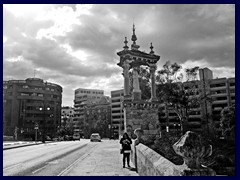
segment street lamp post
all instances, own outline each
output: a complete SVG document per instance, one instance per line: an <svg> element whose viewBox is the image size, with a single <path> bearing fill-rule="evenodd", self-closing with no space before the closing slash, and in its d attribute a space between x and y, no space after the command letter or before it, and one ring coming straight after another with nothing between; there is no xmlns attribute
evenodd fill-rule
<svg viewBox="0 0 240 180"><path fill-rule="evenodd" d="M109 139L111 139L111 124L108 125L109 131Z"/></svg>
<svg viewBox="0 0 240 180"><path fill-rule="evenodd" d="M46 130L46 110L49 111L50 109L50 107L44 108L46 107L45 104L45 100L42 108L41 106L39 109L41 111L43 111L43 127L42 138L42 142L45 143L45 139L46 133L45 128Z"/></svg>
<svg viewBox="0 0 240 180"><path fill-rule="evenodd" d="M35 126L35 141L37 144L37 135L38 127L38 123L36 121Z"/></svg>

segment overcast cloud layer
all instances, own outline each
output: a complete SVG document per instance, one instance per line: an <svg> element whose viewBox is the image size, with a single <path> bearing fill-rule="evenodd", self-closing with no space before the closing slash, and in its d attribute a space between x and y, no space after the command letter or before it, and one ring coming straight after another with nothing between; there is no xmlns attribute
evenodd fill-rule
<svg viewBox="0 0 240 180"><path fill-rule="evenodd" d="M113 5L3 5L3 76L4 80L16 79L24 79L34 76L34 68L36 71L36 76L50 82L60 84L63 88L63 105L73 105L74 90L78 88L86 88L103 89L106 95L110 95L110 91L123 88L123 78L121 74L122 69L116 65L119 59L115 52L122 50L125 35L129 42L128 47L131 43L132 27L133 19L136 26L137 43L142 51L150 52L149 46L152 41L155 53L162 56L158 64L158 70L168 60L181 64L184 68L189 67L200 66L200 68L208 67L213 70L214 77L235 77L235 5L229 5L117 5Z"/></svg>

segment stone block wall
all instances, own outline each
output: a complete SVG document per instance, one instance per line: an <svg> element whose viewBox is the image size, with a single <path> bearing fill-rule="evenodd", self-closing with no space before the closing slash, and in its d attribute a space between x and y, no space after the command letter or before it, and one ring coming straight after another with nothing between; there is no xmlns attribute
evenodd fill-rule
<svg viewBox="0 0 240 180"><path fill-rule="evenodd" d="M160 128L158 118L158 105L150 102L141 102L137 101L139 102L133 102L125 103L124 112L125 110L125 126L127 131L132 137L133 133L134 130L139 128L140 129L144 130L144 133L145 139L148 139L148 136L154 135L160 135Z"/></svg>

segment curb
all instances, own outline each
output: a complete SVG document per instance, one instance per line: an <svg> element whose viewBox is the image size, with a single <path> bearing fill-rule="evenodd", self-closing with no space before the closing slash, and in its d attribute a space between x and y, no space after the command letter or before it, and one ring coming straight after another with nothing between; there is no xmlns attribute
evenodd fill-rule
<svg viewBox="0 0 240 180"><path fill-rule="evenodd" d="M14 145L9 147L4 147L3 145L3 150L7 150L11 149L24 147L36 145L45 144L59 142L57 141L50 141L52 142L48 142L42 143L43 142L38 143L24 144L14 146L16 145Z"/></svg>

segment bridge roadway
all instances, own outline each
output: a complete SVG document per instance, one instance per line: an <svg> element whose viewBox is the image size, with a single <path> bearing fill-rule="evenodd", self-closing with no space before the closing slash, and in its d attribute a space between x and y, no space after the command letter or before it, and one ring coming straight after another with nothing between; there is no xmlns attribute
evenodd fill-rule
<svg viewBox="0 0 240 180"><path fill-rule="evenodd" d="M90 142L89 139L81 139L81 141L66 141L22 147L20 148L4 150L3 153L3 175L6 176L138 176L132 164L131 165L132 168L122 168L122 156L119 152L120 145L118 140L104 140L101 142Z"/></svg>

